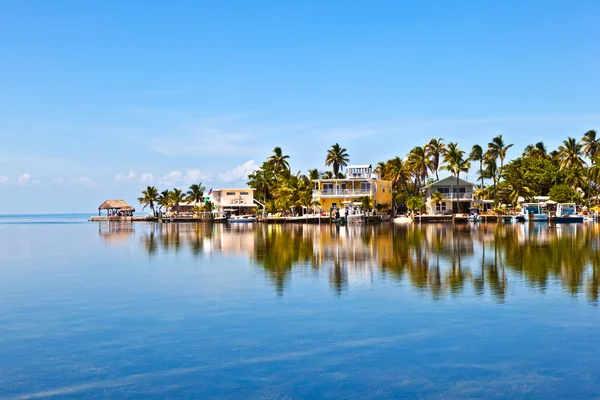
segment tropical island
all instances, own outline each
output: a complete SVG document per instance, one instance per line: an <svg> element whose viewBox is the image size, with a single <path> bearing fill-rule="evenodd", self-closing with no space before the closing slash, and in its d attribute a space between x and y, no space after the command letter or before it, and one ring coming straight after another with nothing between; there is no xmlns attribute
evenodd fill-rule
<svg viewBox="0 0 600 400"><path fill-rule="evenodd" d="M238 189L238 194L251 196L243 203L256 215L291 215L329 212L331 208L351 207L359 210L391 214L407 211L414 213L454 213L465 212L465 205L460 201L444 203L455 198L477 200L493 213L502 214L517 207L522 203L544 197L556 203L572 203L591 208L596 206L600 187L600 139L595 130L588 130L580 140L569 136L557 149L549 151L543 142L527 145L520 156L507 162L507 152L514 145L505 142L501 134L492 138L487 145L473 144L470 149L462 149L457 142L445 143L443 138L433 138L422 146L413 147L403 158L399 156L375 164L351 165L347 149L336 143L327 150L323 164L330 170L308 169L306 173L292 168L290 156L285 154L281 147L275 147L272 153L259 168L248 176L247 188ZM160 190L149 185L136 200L155 217L167 215L172 218L185 214L204 219L214 219L224 208L219 206L218 199L199 182L190 186L187 191L177 188ZM477 181L472 184L463 179L471 169L476 169ZM431 190L444 180L451 186L450 190ZM353 201L335 203L338 193ZM448 177L440 179L440 171L449 173ZM327 202L323 193L335 199ZM383 192L378 198L377 190Z"/></svg>

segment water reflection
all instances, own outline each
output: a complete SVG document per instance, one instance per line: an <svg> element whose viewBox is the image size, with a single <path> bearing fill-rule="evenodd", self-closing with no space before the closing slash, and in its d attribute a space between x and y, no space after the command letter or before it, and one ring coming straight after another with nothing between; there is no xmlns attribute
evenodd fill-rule
<svg viewBox="0 0 600 400"><path fill-rule="evenodd" d="M491 296L495 301L505 302L510 282L524 284L542 293L551 285L559 285L572 296L583 294L592 302L597 302L599 293L598 270L600 263L598 226L579 224L555 226L545 224L419 225L397 226L390 224L342 227L325 225L216 225L200 224L152 224L140 229L143 247L151 257L162 253L190 251L193 256L216 253L243 255L262 268L278 294L282 296L294 273L306 270L318 276L326 275L332 290L339 295L355 284L371 284L376 280L391 280L410 283L411 287L436 299L460 295L468 291L477 296Z"/></svg>

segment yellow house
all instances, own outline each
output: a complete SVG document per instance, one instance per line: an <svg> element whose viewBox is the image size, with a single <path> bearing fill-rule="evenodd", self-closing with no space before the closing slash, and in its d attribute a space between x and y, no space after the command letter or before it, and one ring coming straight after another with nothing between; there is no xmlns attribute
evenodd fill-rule
<svg viewBox="0 0 600 400"><path fill-rule="evenodd" d="M392 182L380 179L378 174L373 173L371 165L352 165L346 167L346 173L347 177L344 179L322 179L314 180L313 197L313 201L319 201L323 210L328 211L333 208L336 209L341 209L347 206L359 206L364 196L371 198L372 206L375 207L379 204L385 205L390 209L392 200Z"/></svg>

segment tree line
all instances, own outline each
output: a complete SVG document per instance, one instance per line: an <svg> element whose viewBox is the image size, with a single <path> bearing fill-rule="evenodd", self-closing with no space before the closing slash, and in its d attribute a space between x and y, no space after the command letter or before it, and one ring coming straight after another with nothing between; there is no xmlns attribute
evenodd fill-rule
<svg viewBox="0 0 600 400"><path fill-rule="evenodd" d="M179 212L180 203L187 202L195 204L195 212L208 211L212 211L214 205L209 201L205 202L204 195L206 188L200 183L190 185L187 192L177 188L171 190L167 189L159 193L157 188L153 186L148 186L142 192L142 196L137 199L139 203L143 205L142 211L148 207L152 210L153 215L156 215L156 205L159 212L165 209L170 209Z"/></svg>

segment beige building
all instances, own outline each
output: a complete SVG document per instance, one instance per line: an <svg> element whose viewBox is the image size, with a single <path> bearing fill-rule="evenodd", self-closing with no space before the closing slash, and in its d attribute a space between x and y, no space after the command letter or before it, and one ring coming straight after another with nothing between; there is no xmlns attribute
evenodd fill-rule
<svg viewBox="0 0 600 400"><path fill-rule="evenodd" d="M222 212L230 212L236 215L244 215L251 214L257 206L254 200L254 189L250 188L245 188L241 189L221 189L213 190L208 196L209 200L215 205L215 211Z"/></svg>

